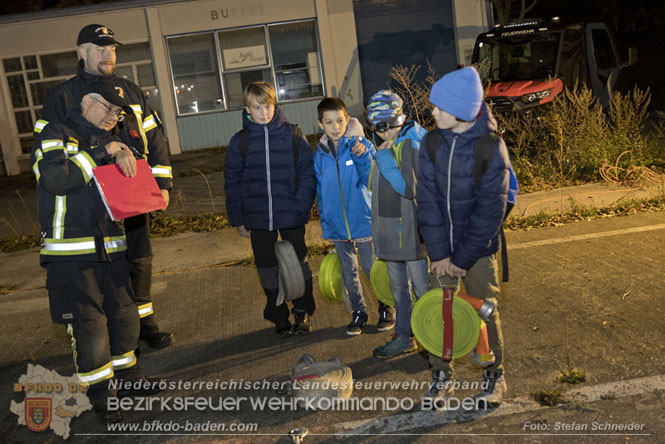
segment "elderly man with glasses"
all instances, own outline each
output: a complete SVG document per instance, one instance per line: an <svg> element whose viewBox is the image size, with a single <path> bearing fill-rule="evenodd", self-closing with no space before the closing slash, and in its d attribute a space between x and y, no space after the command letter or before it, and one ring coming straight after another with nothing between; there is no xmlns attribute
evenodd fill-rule
<svg viewBox="0 0 665 444"><path fill-rule="evenodd" d="M169 200L169 191L172 187L172 175L166 142L161 129L161 123L156 114L148 104L145 94L137 85L128 79L116 76L116 47L121 44L116 41L112 30L101 24L91 24L82 28L77 39L79 62L77 75L54 88L45 99L42 114L42 119L37 122L35 129L36 136L48 122L61 121L67 118L70 113L79 113L83 91L89 83L104 79L110 82L121 91L129 106L124 114L120 114L120 122L114 131L117 140L130 147L148 162L167 204ZM144 214L125 219L124 223L127 239L127 256L135 302L141 321L140 339L152 348L161 349L169 346L172 341L172 334L160 330L154 315L151 291L152 259L153 255L149 233L150 229L150 214Z"/></svg>
<svg viewBox="0 0 665 444"><path fill-rule="evenodd" d="M31 159L38 186L39 218L43 240L39 263L47 270L47 286L52 322L66 325L71 340L77 374L81 381L89 385L88 396L99 419L106 423L122 420L120 410L108 410L106 399L111 396L149 395L157 391L158 381L147 379L137 363L136 351L139 335L139 317L134 305L126 256L127 244L123 227L114 223L108 215L98 190L92 182L94 166L117 163L125 176L136 175L136 160L128 145L113 140L112 132L125 112L131 110L121 89L109 82L88 83L80 104L81 113L70 113L66 121L47 124L38 135L33 146ZM120 381L145 384L141 390L119 390L117 394L109 388L109 379L116 377Z"/></svg>

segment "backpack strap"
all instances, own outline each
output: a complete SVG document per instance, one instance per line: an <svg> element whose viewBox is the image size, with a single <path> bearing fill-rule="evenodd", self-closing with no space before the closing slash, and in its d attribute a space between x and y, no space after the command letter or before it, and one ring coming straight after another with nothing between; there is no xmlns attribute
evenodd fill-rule
<svg viewBox="0 0 665 444"><path fill-rule="evenodd" d="M239 131L238 141L240 154L242 155L243 161L245 161L248 152L249 144L249 131L247 128L243 128L243 129Z"/></svg>
<svg viewBox="0 0 665 444"><path fill-rule="evenodd" d="M423 138L423 142L427 150L429 158L432 164L435 164L436 152L440 144L442 139L442 135L436 130L431 130L427 132Z"/></svg>
<svg viewBox="0 0 665 444"><path fill-rule="evenodd" d="M498 136L496 132L491 132L482 136L477 139L474 151L474 179L476 188L478 188L482 177L489 167L493 158L494 147Z"/></svg>
<svg viewBox="0 0 665 444"><path fill-rule="evenodd" d="M498 135L496 132L491 132L482 136L477 139L474 151L474 160L475 164L474 179L477 188L483 176L489 167L493 158L493 153ZM505 232L502 224L499 234L499 241L501 254L502 272L502 282L508 282L509 278L509 267L506 243ZM503 218L504 222L510 211L514 205L513 203L507 203L507 207Z"/></svg>
<svg viewBox="0 0 665 444"><path fill-rule="evenodd" d="M295 187L297 192L298 187L299 177L298 161L300 153L303 134L301 129L295 124L291 124L292 128L292 145L294 165L295 177Z"/></svg>

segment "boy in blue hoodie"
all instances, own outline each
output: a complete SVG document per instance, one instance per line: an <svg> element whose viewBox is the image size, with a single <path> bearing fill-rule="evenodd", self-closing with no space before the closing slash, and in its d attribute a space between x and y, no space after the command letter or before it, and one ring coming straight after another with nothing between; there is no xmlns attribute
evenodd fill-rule
<svg viewBox="0 0 665 444"><path fill-rule="evenodd" d="M342 100L335 98L325 98L318 105L318 124L325 132L314 155L314 165L316 169L318 205L322 229L322 237L333 242L340 261L342 278L348 292L353 311L352 319L347 328L347 334L353 336L360 335L367 322L368 317L359 276L358 256L365 272L368 276L374 261L374 256L371 239L371 220L370 197L367 189L372 161L375 150L371 142L364 138L362 126L355 118L351 119ZM383 332L395 326L390 308L380 303L378 328Z"/></svg>
<svg viewBox="0 0 665 444"><path fill-rule="evenodd" d="M436 127L441 139L432 163L428 150L420 150L417 192L418 198L418 220L431 262L431 271L446 285L463 281L468 294L476 298L494 301L499 292L497 259L498 239L506 208L509 189L509 159L505 144L500 137L496 137L491 161L477 184L475 177L475 147L478 139L497 130L497 123L483 100L483 88L477 70L467 67L448 73L433 85L430 95ZM496 406L502 402L507 387L503 374L503 342L498 309L494 310L487 323L489 344L495 359L483 369L482 393L478 397L477 405ZM439 404L452 394L453 362L430 353L429 359L432 369L432 383L422 402Z"/></svg>
<svg viewBox="0 0 665 444"><path fill-rule="evenodd" d="M395 301L396 315L395 336L386 344L375 349L373 353L375 357L385 359L416 350L416 346L412 338L410 317L412 309L411 286L417 299L429 290L428 265L417 224L416 181L420 143L427 131L414 121L405 122L402 99L391 90L381 90L372 96L367 107L367 118L374 130L374 141L377 145L376 164L371 180L372 202L372 238L377 257L385 261L388 273L391 292Z"/></svg>
<svg viewBox="0 0 665 444"><path fill-rule="evenodd" d="M305 279L305 292L303 296L293 301L294 334L307 334L311 332L310 317L316 309L312 291L312 274L306 259L307 253L304 237L316 191L316 178L312 161L312 151L306 139L301 134L299 150L294 145L293 127L276 105L276 95L272 85L262 81L252 83L244 89L243 129L232 137L228 147L224 169L227 212L230 224L236 228L241 236L250 238L259 278L267 299L263 314L265 319L275 323L275 332L280 338L291 334L291 323L286 302L276 305L279 292L278 268L274 245L280 235L282 239L291 242L300 261Z"/></svg>

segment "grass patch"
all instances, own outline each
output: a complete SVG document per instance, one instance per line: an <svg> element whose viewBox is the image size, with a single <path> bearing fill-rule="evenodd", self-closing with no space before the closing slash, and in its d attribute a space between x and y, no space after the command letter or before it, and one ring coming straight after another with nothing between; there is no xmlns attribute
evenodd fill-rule
<svg viewBox="0 0 665 444"><path fill-rule="evenodd" d="M566 401L561 392L555 389L551 390L545 389L541 389L532 394L533 399L543 406L555 406L561 403Z"/></svg>
<svg viewBox="0 0 665 444"><path fill-rule="evenodd" d="M562 383L571 384L577 384L582 383L586 381L586 376L584 371L576 368L574 368L561 372L557 377L558 382Z"/></svg>
<svg viewBox="0 0 665 444"><path fill-rule="evenodd" d="M572 222L583 221L587 221L602 218L635 214L654 211L661 211L665 210L665 202L662 197L654 197L642 199L628 199L619 201L613 206L600 208L576 206L570 211L558 214L552 214L545 212L541 212L535 215L522 217L520 216L512 216L508 218L504 224L505 228L511 230L536 228L540 227L557 226Z"/></svg>
<svg viewBox="0 0 665 444"><path fill-rule="evenodd" d="M8 238L0 240L0 251L7 253L22 250L33 248L41 245L41 235L23 235L21 236Z"/></svg>
<svg viewBox="0 0 665 444"><path fill-rule="evenodd" d="M156 237L165 237L187 232L207 232L216 231L230 226L228 219L226 214L209 213L193 216L171 216L161 213L152 221L151 230L151 234Z"/></svg>

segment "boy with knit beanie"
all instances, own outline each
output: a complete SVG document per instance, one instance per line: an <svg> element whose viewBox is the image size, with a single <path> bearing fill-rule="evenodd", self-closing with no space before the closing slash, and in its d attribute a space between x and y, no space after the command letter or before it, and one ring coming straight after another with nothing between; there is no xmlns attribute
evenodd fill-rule
<svg viewBox="0 0 665 444"><path fill-rule="evenodd" d="M389 278L389 286L395 302L396 314L395 335L390 341L374 350L374 356L383 360L417 349L412 338L410 318L412 308L411 291L412 287L417 299L429 290L427 261L418 230L416 198L416 180L420 142L427 131L413 121L405 122L402 99L391 90L380 90L372 96L367 107L367 118L374 130L374 142L377 147L375 159L376 163L371 179L372 201L372 237L377 257L385 261Z"/></svg>
<svg viewBox="0 0 665 444"><path fill-rule="evenodd" d="M509 161L507 149L502 139L497 136L490 164L477 184L474 177L474 152L477 139L486 134L497 130L497 124L483 100L483 89L477 70L467 67L452 72L444 76L433 85L430 95L436 127L441 139L432 162L428 150L420 150L417 191L418 199L418 220L431 263L431 271L445 284L454 284L462 280L469 295L476 298L493 300L499 293L497 258L498 237L503 220L509 188ZM507 388L503 374L503 340L498 312L496 308L487 322L488 340L496 359L483 369L482 393L477 397L477 405L487 408L501 403ZM452 395L453 363L431 353L428 359L432 368L432 383L422 402L446 406L446 398Z"/></svg>

